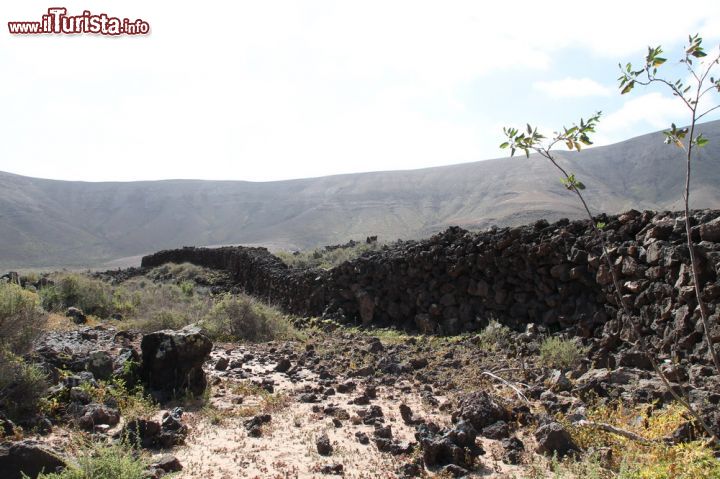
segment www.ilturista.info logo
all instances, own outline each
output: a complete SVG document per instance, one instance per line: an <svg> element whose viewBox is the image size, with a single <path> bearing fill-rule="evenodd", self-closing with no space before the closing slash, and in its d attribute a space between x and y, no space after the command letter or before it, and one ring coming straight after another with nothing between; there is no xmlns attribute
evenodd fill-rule
<svg viewBox="0 0 720 479"><path fill-rule="evenodd" d="M41 21L22 21L8 22L9 34L26 35L49 34L78 34L121 35L147 35L150 31L149 23L141 19L132 20L124 18L111 17L104 13L94 14L86 9L81 15L69 16L66 8L49 8L46 15L43 15Z"/></svg>

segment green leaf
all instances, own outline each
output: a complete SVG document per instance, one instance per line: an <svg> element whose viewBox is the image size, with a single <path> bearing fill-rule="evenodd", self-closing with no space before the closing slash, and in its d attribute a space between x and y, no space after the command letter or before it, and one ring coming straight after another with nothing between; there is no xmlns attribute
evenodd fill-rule
<svg viewBox="0 0 720 479"><path fill-rule="evenodd" d="M634 81L629 81L624 87L621 91L621 94L626 94L630 92L633 88L635 83Z"/></svg>
<svg viewBox="0 0 720 479"><path fill-rule="evenodd" d="M703 147L709 143L709 140L706 138L701 134L696 138L695 142L698 147Z"/></svg>
<svg viewBox="0 0 720 479"><path fill-rule="evenodd" d="M657 67L661 65L667 61L665 58L657 57L653 59L652 67Z"/></svg>
<svg viewBox="0 0 720 479"><path fill-rule="evenodd" d="M501 149L505 149L509 147L509 142L505 142L500 145L500 146Z"/></svg>

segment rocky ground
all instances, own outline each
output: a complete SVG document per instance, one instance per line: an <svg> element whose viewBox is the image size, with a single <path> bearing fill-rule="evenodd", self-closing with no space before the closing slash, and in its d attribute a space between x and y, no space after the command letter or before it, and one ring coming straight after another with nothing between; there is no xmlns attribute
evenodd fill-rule
<svg viewBox="0 0 720 479"><path fill-rule="evenodd" d="M669 397L661 382L649 370L630 366L613 369L594 368L585 360L568 370L543 367L532 351L538 347L541 332L474 335L447 339L340 328L330 331L314 330L303 340L249 344L212 344L194 329L143 336L102 325L49 333L35 349L39 360L57 380L53 393L59 402L54 415L40 419L23 441L6 443L0 455L0 470L30 456L34 464L63 464L67 452L79 435L99 442L130 438L148 451L151 458L148 478L175 471L181 478L309 478L333 475L354 478L449 477L543 477L550 466L550 457L585 453L569 431L586 419L591 404L608 403L615 397L627 404L650 404L658 409ZM98 396L99 381L121 376L132 380L131 364L141 364L137 377L163 403L139 415L112 395ZM196 387L208 384L198 399L170 398L166 393L173 386ZM167 366L162 379L152 378L148 358L171 357L174 367ZM669 441L685 441L694 432L685 419L668 436ZM690 371L690 377L677 372L680 381L708 371Z"/></svg>
<svg viewBox="0 0 720 479"><path fill-rule="evenodd" d="M662 376L631 336L612 332L613 319L595 328L530 322L514 330L491 320L478 330L447 336L373 327L357 328L330 315L322 317L287 316L276 311L272 341L221 341L225 336L248 337L241 328L208 330L218 318L216 306L241 294L243 289L229 272L177 265L99 273L78 285L111 299L102 320L73 306L51 316L46 329L22 360L38 367L51 385L36 415L11 420L0 408L0 478L14 479L72 467L84 456L96 454L98 445L117 445L142 461L142 475L149 479L172 473L181 478L309 478L335 476L354 478L464 477L528 478L563 477L623 478L720 477L716 443L708 442L700 423L676 398L688 403L714 435L720 431L720 377L708 360L699 323L692 319L687 298L666 300L663 332L646 331ZM43 276L24 283L18 275L6 279L38 294L54 280ZM237 308L271 308L245 296ZM684 266L668 260L668 273ZM651 300L643 312L661 306ZM715 295L716 282L705 288ZM638 317L647 324L651 313ZM5 393L0 386L0 407Z"/></svg>

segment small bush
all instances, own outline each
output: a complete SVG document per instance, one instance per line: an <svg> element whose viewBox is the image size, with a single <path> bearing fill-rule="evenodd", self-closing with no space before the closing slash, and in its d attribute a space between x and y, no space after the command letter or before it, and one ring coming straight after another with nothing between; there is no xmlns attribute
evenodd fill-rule
<svg viewBox="0 0 720 479"><path fill-rule="evenodd" d="M109 400L115 402L125 421L128 422L138 418L149 418L156 414L159 410L158 405L147 395L141 386L136 386L132 388L128 387L126 381L117 377L110 381L98 381L97 386L93 386L89 383L85 383L79 387L87 392L94 402L102 404Z"/></svg>
<svg viewBox="0 0 720 479"><path fill-rule="evenodd" d="M171 281L177 284L188 282L194 284L210 285L225 281L229 275L226 271L216 270L206 268L189 263L173 264L175 263L168 263L154 268L147 272L146 276L151 279L157 281Z"/></svg>
<svg viewBox="0 0 720 479"><path fill-rule="evenodd" d="M40 300L36 293L25 290L16 284L0 283L0 348L20 354L26 352L46 324L47 316L40 307Z"/></svg>
<svg viewBox="0 0 720 479"><path fill-rule="evenodd" d="M542 363L548 367L564 369L570 368L577 364L587 353L587 349L579 345L576 341L569 339L565 339L558 337L548 337L542 343L540 347L540 358Z"/></svg>
<svg viewBox="0 0 720 479"><path fill-rule="evenodd" d="M511 332L509 328L501 324L497 320L493 320L478 334L477 339L478 343L481 348L489 350L494 350L505 349L510 346Z"/></svg>
<svg viewBox="0 0 720 479"><path fill-rule="evenodd" d="M627 438L596 429L591 426L582 426L570 423L566 426L576 443L584 450L609 450L603 465L613 472L613 477L624 479L674 479L709 478L720 479L720 462L715 458L712 446L701 441L696 441L674 445L668 444L663 440L688 421L686 409L678 403L671 403L659 409L649 405L628 406L621 403L601 403L589 408L587 416L590 421L609 424L629 431L654 442L642 444Z"/></svg>
<svg viewBox="0 0 720 479"><path fill-rule="evenodd" d="M43 307L49 311L58 311L70 307L77 307L87 314L103 317L109 316L113 310L113 298L111 286L100 280L77 274L65 274L54 278L56 284L44 287L40 291Z"/></svg>
<svg viewBox="0 0 720 479"><path fill-rule="evenodd" d="M698 478L711 479L720 479L720 462L715 456L713 450L700 440L674 446L665 446L658 451L650 461L637 461L636 458L627 459L621 468L618 479L694 479Z"/></svg>
<svg viewBox="0 0 720 479"><path fill-rule="evenodd" d="M178 312L169 310L161 310L153 314L139 323L143 331L148 332L161 331L159 330L171 329L178 330L191 323L187 318Z"/></svg>
<svg viewBox="0 0 720 479"><path fill-rule="evenodd" d="M313 268L330 269L343 263L357 258L366 252L378 250L383 246L377 242L367 243L357 243L352 246L346 246L329 249L327 248L321 248L310 251L306 251L293 253L284 251L277 252L276 256L282 260L287 266L298 268Z"/></svg>
<svg viewBox="0 0 720 479"><path fill-rule="evenodd" d="M205 318L203 324L208 333L214 338L232 340L265 341L289 336L292 329L284 315L276 309L246 295L231 295L227 294L219 301L215 305Z"/></svg>
<svg viewBox="0 0 720 479"><path fill-rule="evenodd" d="M84 453L78 460L78 466L72 466L59 473L38 475L38 479L144 479L147 475L146 466L142 458L137 456L128 448L117 446L95 446Z"/></svg>
<svg viewBox="0 0 720 479"><path fill-rule="evenodd" d="M194 289L195 285L193 281L186 280L179 283L179 286L182 292L187 296L192 296L194 293Z"/></svg>
<svg viewBox="0 0 720 479"><path fill-rule="evenodd" d="M20 357L9 352L0 350L0 409L12 419L17 420L32 416L39 410L42 397L44 396L48 386L45 375L37 366L27 363Z"/></svg>
<svg viewBox="0 0 720 479"><path fill-rule="evenodd" d="M123 322L123 327L129 327L136 328L144 332L150 332L165 329L178 329L189 324L200 321L212 308L212 300L199 294L188 295L180 286L170 284L147 284L140 280L132 280L124 283L123 287L115 289L115 297L118 304L124 304L124 314L129 321Z"/></svg>

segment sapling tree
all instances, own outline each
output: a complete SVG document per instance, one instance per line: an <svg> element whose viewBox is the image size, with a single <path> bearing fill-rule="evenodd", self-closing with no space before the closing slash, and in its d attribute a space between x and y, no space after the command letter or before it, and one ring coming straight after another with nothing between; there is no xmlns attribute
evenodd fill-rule
<svg viewBox="0 0 720 479"><path fill-rule="evenodd" d="M635 86L646 86L657 84L669 89L687 108L689 115L689 126L680 128L673 123L668 131L664 132L666 144L673 145L682 151L685 162L685 181L683 194L684 204L685 224L693 284L709 353L717 371L720 375L720 359L713 343L710 331L708 308L702 296L702 286L696 248L692 239L692 226L690 216L690 190L692 163L696 150L707 145L709 141L702 133L696 133L697 122L716 109L720 108L720 104L714 105L708 104L709 95L720 92L720 80L711 75L720 61L720 50L709 57L703 46L701 37L697 34L688 38L688 44L685 48L679 63L685 67L689 76L686 80L681 79L671 80L660 74L662 68L668 61L660 55L664 54L661 47L649 47L643 66L635 70L630 62L624 66L620 65L621 75L618 79L620 89L622 94L630 93Z"/></svg>
<svg viewBox="0 0 720 479"><path fill-rule="evenodd" d="M712 439L716 437L714 433L707 423L685 398L681 397L671 385L661 370L652 354L648 354L648 347L636 321L632 321L632 310L623 297L617 272L615 268L602 231L606 225L596 221L582 193L586 186L571 172L565 167L560 164L554 149L557 145L565 145L569 151L581 151L582 147L592 145L591 137L601 116L601 111L586 120L580 119L579 124L573 124L570 128L564 127L550 138L545 137L529 124L522 130L510 127L502 128L507 140L499 146L504 149L509 149L512 157L516 152L522 151L528 159L533 151L551 163L561 174L560 180L565 187L576 195L589 219L592 230L600 244L603 257L612 279L613 288L618 304L623 310L625 322L629 330L633 332L639 344L640 351L644 351L653 368L662 380L666 388L677 401L682 404Z"/></svg>
<svg viewBox="0 0 720 479"><path fill-rule="evenodd" d="M585 146L593 145L590 135L594 132L602 113L598 112L586 120L581 118L579 124L574 124L570 127L563 127L561 131L554 132L552 137L548 138L527 123L525 131L510 127L502 128L507 140L499 146L504 149L509 149L512 157L516 152L522 151L528 159L532 151L550 162L561 174L560 182L568 189L576 195L590 221L591 227L601 246L603 256L609 269L618 303L623 309L626 315L630 315L630 311L622 296L619 281L613 266L602 231L605 225L596 221L582 193L586 186L575 175L560 164L554 149L557 145L565 145L568 150L580 151Z"/></svg>

